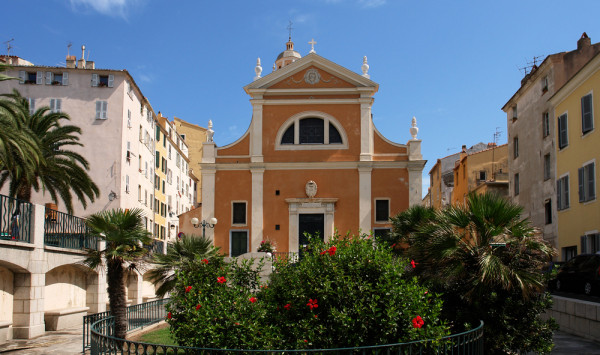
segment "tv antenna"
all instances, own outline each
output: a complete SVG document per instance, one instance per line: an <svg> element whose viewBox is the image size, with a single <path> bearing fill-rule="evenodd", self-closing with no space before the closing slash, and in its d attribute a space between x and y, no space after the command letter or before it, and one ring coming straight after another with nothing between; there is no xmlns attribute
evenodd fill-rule
<svg viewBox="0 0 600 355"><path fill-rule="evenodd" d="M90 53L91 53L91 49L88 49L87 52L87 56L86 61L89 61Z"/></svg>
<svg viewBox="0 0 600 355"><path fill-rule="evenodd" d="M540 56L534 56L532 60L533 61L526 61L526 66L517 68L521 71L523 71L524 75L526 75L532 72L534 68L538 68L538 62L543 62L540 60L546 56L542 55Z"/></svg>
<svg viewBox="0 0 600 355"><path fill-rule="evenodd" d="M497 144L498 138L501 136L502 132L501 130L500 132L500 127L496 127L496 130L494 134L493 133L494 140L494 144Z"/></svg>
<svg viewBox="0 0 600 355"><path fill-rule="evenodd" d="M493 133L494 144L492 148L492 178L495 182L496 179L495 170L495 149L497 145L497 141L501 134L500 127L496 127L496 130L494 134Z"/></svg>
<svg viewBox="0 0 600 355"><path fill-rule="evenodd" d="M10 56L10 51L13 47L11 46L10 42L14 41L14 38L13 38L3 43L7 45L7 56Z"/></svg>
<svg viewBox="0 0 600 355"><path fill-rule="evenodd" d="M69 41L68 45L67 46L67 56L70 56L70 49L72 46L72 42Z"/></svg>

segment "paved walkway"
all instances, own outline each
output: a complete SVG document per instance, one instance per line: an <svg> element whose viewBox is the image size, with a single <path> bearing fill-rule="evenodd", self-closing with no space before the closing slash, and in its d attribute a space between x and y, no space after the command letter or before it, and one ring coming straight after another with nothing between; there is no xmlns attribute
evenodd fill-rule
<svg viewBox="0 0 600 355"><path fill-rule="evenodd" d="M49 332L45 335L31 340L14 340L8 343L0 345L0 354L37 355L53 354L70 355L81 354L82 348L82 327L70 329L61 331ZM554 339L556 345L552 355L600 355L600 344L559 331L555 333Z"/></svg>

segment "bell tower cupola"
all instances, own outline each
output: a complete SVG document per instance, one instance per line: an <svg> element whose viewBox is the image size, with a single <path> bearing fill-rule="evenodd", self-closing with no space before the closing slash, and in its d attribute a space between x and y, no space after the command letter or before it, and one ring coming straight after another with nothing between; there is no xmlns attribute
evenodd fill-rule
<svg viewBox="0 0 600 355"><path fill-rule="evenodd" d="M286 50L280 53L275 61L275 65L276 69L280 69L296 60L301 58L301 56L298 52L294 50L294 44L291 39L292 23L291 20L288 26L289 36L288 41L286 44Z"/></svg>

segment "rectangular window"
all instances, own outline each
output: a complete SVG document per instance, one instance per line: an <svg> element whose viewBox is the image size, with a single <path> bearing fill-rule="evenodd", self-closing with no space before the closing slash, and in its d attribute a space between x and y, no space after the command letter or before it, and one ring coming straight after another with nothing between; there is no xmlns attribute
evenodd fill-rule
<svg viewBox="0 0 600 355"><path fill-rule="evenodd" d="M551 199L547 199L544 204L545 212L545 224L551 224L552 222L552 210Z"/></svg>
<svg viewBox="0 0 600 355"><path fill-rule="evenodd" d="M482 181L486 181L486 171L484 170L480 171L479 172L478 180Z"/></svg>
<svg viewBox="0 0 600 355"><path fill-rule="evenodd" d="M245 225L246 223L246 202L233 202L232 205L232 224L237 225Z"/></svg>
<svg viewBox="0 0 600 355"><path fill-rule="evenodd" d="M517 174L514 174L514 194L515 196L519 195L520 189L519 177L519 173L515 173Z"/></svg>
<svg viewBox="0 0 600 355"><path fill-rule="evenodd" d="M373 232L375 237L382 238L386 238L390 235L391 231L391 229L389 228L374 228Z"/></svg>
<svg viewBox="0 0 600 355"><path fill-rule="evenodd" d="M52 113L57 113L61 112L61 106L62 100L60 99L50 99L50 109Z"/></svg>
<svg viewBox="0 0 600 355"><path fill-rule="evenodd" d="M165 193L165 182L163 179L162 184L162 192Z"/></svg>
<svg viewBox="0 0 600 355"><path fill-rule="evenodd" d="M543 136L544 138L550 135L550 127L549 112L544 112L542 116L543 126Z"/></svg>
<svg viewBox="0 0 600 355"><path fill-rule="evenodd" d="M160 126L156 126L156 141L159 142L160 140L161 135Z"/></svg>
<svg viewBox="0 0 600 355"><path fill-rule="evenodd" d="M550 179L551 171L551 162L550 155L549 153L545 155L544 156L544 180L546 180Z"/></svg>
<svg viewBox="0 0 600 355"><path fill-rule="evenodd" d="M141 193L141 185L138 185L138 201L141 202L142 202Z"/></svg>
<svg viewBox="0 0 600 355"><path fill-rule="evenodd" d="M518 137L514 137L513 142L513 158L517 158L519 155L519 142Z"/></svg>
<svg viewBox="0 0 600 355"><path fill-rule="evenodd" d="M387 199L379 199L375 201L375 220L376 222L385 223L389 222L390 201Z"/></svg>
<svg viewBox="0 0 600 355"><path fill-rule="evenodd" d="M129 175L126 175L126 179L125 190L126 193L129 193L130 189L129 188Z"/></svg>
<svg viewBox="0 0 600 355"><path fill-rule="evenodd" d="M579 197L579 202L586 202L595 199L595 163L590 163L578 169L578 175Z"/></svg>
<svg viewBox="0 0 600 355"><path fill-rule="evenodd" d="M567 175L562 177L557 180L557 210L563 210L569 208L569 176Z"/></svg>
<svg viewBox="0 0 600 355"><path fill-rule="evenodd" d="M248 231L240 231L234 230L236 231L231 231L230 250L230 257L236 257L240 255L244 254L248 252Z"/></svg>
<svg viewBox="0 0 600 355"><path fill-rule="evenodd" d="M96 101L96 119L107 119L107 101Z"/></svg>
<svg viewBox="0 0 600 355"><path fill-rule="evenodd" d="M592 95L591 93L581 98L582 123L582 133L585 134L593 129L593 112Z"/></svg>
<svg viewBox="0 0 600 355"><path fill-rule="evenodd" d="M161 162L160 153L161 152L157 151L155 153L155 162L156 168L159 168L160 166L160 160Z"/></svg>
<svg viewBox="0 0 600 355"><path fill-rule="evenodd" d="M542 90L542 94L546 93L548 90L548 85L549 87L548 80L548 76L545 76L541 81Z"/></svg>
<svg viewBox="0 0 600 355"><path fill-rule="evenodd" d="M577 254L577 246L571 246L567 247L563 247L562 250L563 261L568 261L575 257Z"/></svg>
<svg viewBox="0 0 600 355"><path fill-rule="evenodd" d="M517 105L515 105L512 109L512 117L513 121L516 121L517 119Z"/></svg>
<svg viewBox="0 0 600 355"><path fill-rule="evenodd" d="M558 117L558 143L559 149L562 149L568 146L568 118L566 113Z"/></svg>

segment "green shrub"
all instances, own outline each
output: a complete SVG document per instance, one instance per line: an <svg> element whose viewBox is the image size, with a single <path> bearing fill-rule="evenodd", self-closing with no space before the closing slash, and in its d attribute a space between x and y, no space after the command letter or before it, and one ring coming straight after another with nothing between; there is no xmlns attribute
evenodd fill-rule
<svg viewBox="0 0 600 355"><path fill-rule="evenodd" d="M411 267L409 261L393 257L389 247L376 244L365 236L340 238L335 236L328 244L313 238L301 261L294 263L283 260L275 263L275 270L268 285L258 285L258 273L249 263L225 264L221 258L213 258L206 263L199 262L179 273L177 285L168 309L171 313L171 329L180 344L199 347L260 349L289 349L350 347L394 343L441 337L449 333L447 325L438 318L443 306L440 299L418 283L416 278L407 277L405 270ZM227 281L220 284L218 277L224 277Z"/></svg>

